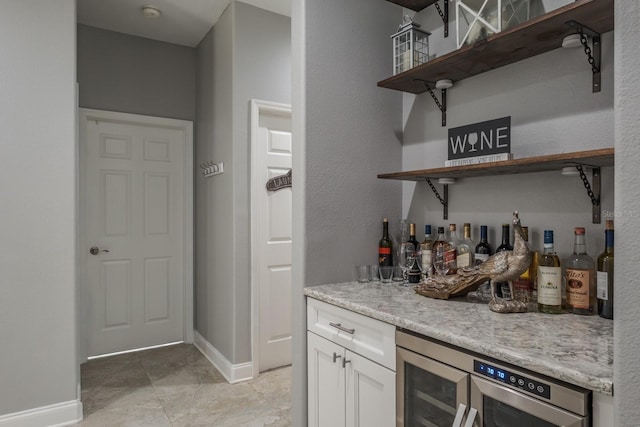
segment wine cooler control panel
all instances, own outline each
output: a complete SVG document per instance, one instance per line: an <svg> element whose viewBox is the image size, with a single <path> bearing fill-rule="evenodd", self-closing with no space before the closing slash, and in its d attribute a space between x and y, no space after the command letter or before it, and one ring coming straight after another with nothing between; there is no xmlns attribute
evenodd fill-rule
<svg viewBox="0 0 640 427"><path fill-rule="evenodd" d="M474 372L511 386L517 389L523 390L546 399L551 399L549 385L522 375L515 373L509 371L478 360L474 360Z"/></svg>

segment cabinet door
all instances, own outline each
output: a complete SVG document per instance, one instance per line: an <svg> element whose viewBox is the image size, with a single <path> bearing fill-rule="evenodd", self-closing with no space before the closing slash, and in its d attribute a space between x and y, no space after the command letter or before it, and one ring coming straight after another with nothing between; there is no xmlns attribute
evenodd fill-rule
<svg viewBox="0 0 640 427"><path fill-rule="evenodd" d="M346 396L346 427L389 427L395 425L395 383L396 377L394 372L357 354L347 350L345 354Z"/></svg>
<svg viewBox="0 0 640 427"><path fill-rule="evenodd" d="M345 378L343 364L344 348L309 331L307 337L308 367L308 427L341 427L345 425Z"/></svg>

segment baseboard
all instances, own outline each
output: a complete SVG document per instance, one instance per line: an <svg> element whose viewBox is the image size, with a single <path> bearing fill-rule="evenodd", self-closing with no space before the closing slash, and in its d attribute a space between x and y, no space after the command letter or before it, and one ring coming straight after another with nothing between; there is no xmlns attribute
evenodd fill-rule
<svg viewBox="0 0 640 427"><path fill-rule="evenodd" d="M83 416L82 401L76 400L36 408L0 416L0 427L40 427L44 426L53 427L58 427L65 426L76 423L82 420Z"/></svg>
<svg viewBox="0 0 640 427"><path fill-rule="evenodd" d="M194 344L203 355L216 367L229 383L235 383L251 379L253 375L253 366L252 362L234 365L226 359L227 358L210 343L196 331L194 331Z"/></svg>

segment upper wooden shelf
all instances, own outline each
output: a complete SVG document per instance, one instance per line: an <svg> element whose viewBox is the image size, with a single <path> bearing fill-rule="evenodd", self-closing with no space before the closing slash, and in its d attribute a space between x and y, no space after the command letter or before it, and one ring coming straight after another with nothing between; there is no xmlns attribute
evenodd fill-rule
<svg viewBox="0 0 640 427"><path fill-rule="evenodd" d="M570 4L534 18L506 30L490 36L486 39L473 45L464 46L459 49L436 58L402 73L379 82L377 86L417 94L427 91L423 81L432 82L442 79L449 79L454 82L534 56L560 47L564 37L575 32L574 28L567 24L568 21L575 21L599 33L604 33L614 29L613 0L577 0ZM435 2L430 0L395 0L391 2L407 7L411 4L427 6Z"/></svg>
<svg viewBox="0 0 640 427"><path fill-rule="evenodd" d="M387 1L418 12L427 7L437 2L439 0L387 0Z"/></svg>
<svg viewBox="0 0 640 427"><path fill-rule="evenodd" d="M414 181L423 181L427 178L462 178L539 172L556 170L560 172L563 167L577 165L597 167L614 166L614 148L609 148L576 152L542 156L463 166L445 167L411 171L379 174L377 178Z"/></svg>

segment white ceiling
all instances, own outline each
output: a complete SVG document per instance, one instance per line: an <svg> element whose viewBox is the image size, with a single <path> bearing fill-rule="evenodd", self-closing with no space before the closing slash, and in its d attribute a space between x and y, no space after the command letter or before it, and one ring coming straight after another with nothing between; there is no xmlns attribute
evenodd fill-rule
<svg viewBox="0 0 640 427"><path fill-rule="evenodd" d="M77 23L118 32L186 46L195 47L209 31L232 0L77 0ZM290 16L291 0L241 0L245 3L283 15ZM141 7L148 5L161 10L161 16L156 19L142 18Z"/></svg>

